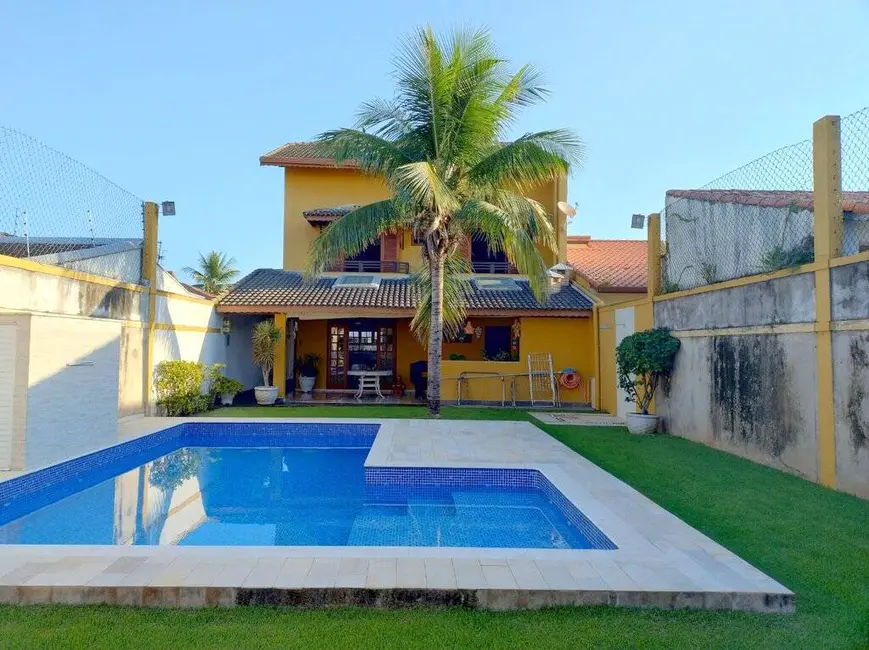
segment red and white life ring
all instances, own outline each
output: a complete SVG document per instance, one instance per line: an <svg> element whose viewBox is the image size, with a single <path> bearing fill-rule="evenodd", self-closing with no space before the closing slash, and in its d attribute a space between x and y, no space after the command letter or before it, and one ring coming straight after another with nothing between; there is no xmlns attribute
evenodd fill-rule
<svg viewBox="0 0 869 650"><path fill-rule="evenodd" d="M582 378L580 374L571 369L568 369L562 372L559 380L561 385L565 388L571 390L579 388L582 384Z"/></svg>

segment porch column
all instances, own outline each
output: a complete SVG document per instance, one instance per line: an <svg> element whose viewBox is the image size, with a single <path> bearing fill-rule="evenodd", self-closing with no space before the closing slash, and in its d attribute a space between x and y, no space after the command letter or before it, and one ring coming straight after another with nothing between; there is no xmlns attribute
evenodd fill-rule
<svg viewBox="0 0 869 650"><path fill-rule="evenodd" d="M286 398L286 380L287 358L287 333L286 328L287 318L285 313L276 313L274 316L274 323L280 334L273 371L273 380L278 389L278 397L282 398Z"/></svg>

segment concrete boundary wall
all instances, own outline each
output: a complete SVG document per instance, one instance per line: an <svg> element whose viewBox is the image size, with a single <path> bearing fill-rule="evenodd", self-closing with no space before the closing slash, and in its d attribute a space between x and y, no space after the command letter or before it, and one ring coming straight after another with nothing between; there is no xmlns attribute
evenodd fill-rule
<svg viewBox="0 0 869 650"><path fill-rule="evenodd" d="M597 308L601 393L598 407L610 413L618 413L615 360L616 323L619 312L634 311L635 332L652 327L669 327L682 343L672 378L659 392L655 408L667 433L690 439L869 499L869 253L831 260L828 266L813 264L764 276L755 276L680 292ZM832 384L831 398L825 400L820 379L825 364L830 368ZM830 322L825 325L818 308L825 295L829 301ZM832 416L825 441L824 407ZM830 335L830 353L824 353L823 335ZM832 448L825 460L825 444Z"/></svg>
<svg viewBox="0 0 869 650"><path fill-rule="evenodd" d="M226 363L226 343L220 332L220 317L215 311L213 301L172 291L177 283L163 282L164 289L119 281L77 270L45 265L29 260L0 256L0 315L10 322L25 323L28 334L32 329L31 318L61 318L43 322L60 323L59 328L52 329L52 341L43 341L43 347L60 346L55 352L61 359L64 353L108 323L117 330L112 352L115 368L111 400L114 418L145 414L154 411L153 373L157 363L169 359L184 359L212 363ZM4 414L4 422L17 422L26 417L25 401L17 400L14 414ZM16 355L25 349L29 358L40 349L40 341L31 341L25 348L17 347ZM18 465L23 465L24 452L16 447L14 454ZM79 405L83 413L94 406L85 398ZM18 381L20 374L12 377L10 368L5 368L8 381ZM99 359L103 370L108 357L104 353ZM65 404L64 410L80 408L72 404ZM105 395L100 397L100 410L104 407ZM94 323L90 327L78 323ZM74 420L78 415L68 413Z"/></svg>

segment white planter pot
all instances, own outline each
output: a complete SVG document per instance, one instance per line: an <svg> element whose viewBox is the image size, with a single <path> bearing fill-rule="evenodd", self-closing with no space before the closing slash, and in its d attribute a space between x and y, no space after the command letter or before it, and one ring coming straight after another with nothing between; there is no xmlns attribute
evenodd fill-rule
<svg viewBox="0 0 869 650"><path fill-rule="evenodd" d="M222 406L228 406L232 405L236 393L221 393L220 396L220 402Z"/></svg>
<svg viewBox="0 0 869 650"><path fill-rule="evenodd" d="M626 420L627 427L630 433L636 435L645 435L650 434L656 431L659 420L659 415L646 415L639 413L627 413Z"/></svg>
<svg viewBox="0 0 869 650"><path fill-rule="evenodd" d="M274 404L277 398L277 394L278 390L277 387L271 386L267 387L263 386L257 386L255 389L255 397L258 404L263 405L270 405Z"/></svg>
<svg viewBox="0 0 869 650"><path fill-rule="evenodd" d="M311 393L314 387L316 381L316 377L309 377L302 375L300 377L300 388L303 393Z"/></svg>

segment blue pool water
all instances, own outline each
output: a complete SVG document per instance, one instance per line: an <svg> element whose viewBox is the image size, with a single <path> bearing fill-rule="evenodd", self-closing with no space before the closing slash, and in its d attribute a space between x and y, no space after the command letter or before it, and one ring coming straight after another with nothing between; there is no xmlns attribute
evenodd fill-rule
<svg viewBox="0 0 869 650"><path fill-rule="evenodd" d="M265 448L263 435L221 435L221 429L206 432L182 429L173 438L100 465L99 456L82 472L67 468L15 493L1 485L0 544L210 545L300 546L309 545L552 548L613 548L613 544L541 475L531 470L364 469L374 433L348 436L335 424L318 433L272 431Z"/></svg>

